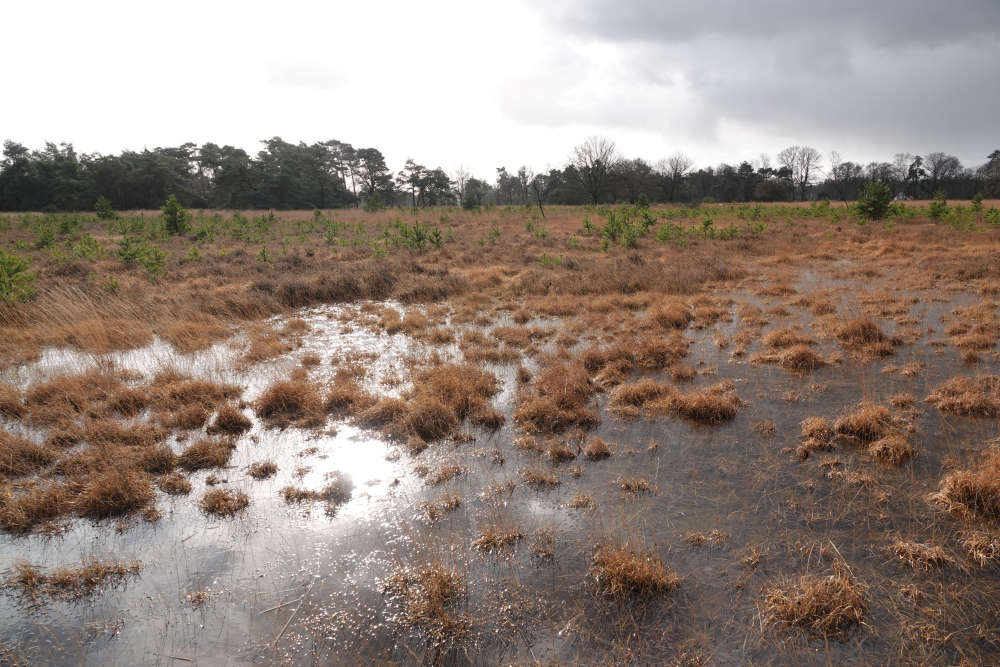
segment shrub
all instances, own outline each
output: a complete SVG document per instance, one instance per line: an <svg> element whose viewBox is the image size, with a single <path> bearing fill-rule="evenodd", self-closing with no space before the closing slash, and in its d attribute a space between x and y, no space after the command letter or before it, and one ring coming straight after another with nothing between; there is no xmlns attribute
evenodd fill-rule
<svg viewBox="0 0 1000 667"><path fill-rule="evenodd" d="M462 198L461 202L463 210L475 210L479 205L478 201L474 193L468 191Z"/></svg>
<svg viewBox="0 0 1000 667"><path fill-rule="evenodd" d="M864 186L859 195L855 210L861 218L876 220L884 219L888 212L892 197L892 192L888 185L881 183L868 181Z"/></svg>
<svg viewBox="0 0 1000 667"><path fill-rule="evenodd" d="M110 221L117 217L117 213L113 209L111 201L106 197L100 196L95 203L95 210L98 218L103 221Z"/></svg>
<svg viewBox="0 0 1000 667"><path fill-rule="evenodd" d="M186 232L192 217L180 204L175 195L170 194L165 205L161 207L162 216L167 232L172 235L178 235Z"/></svg>
<svg viewBox="0 0 1000 667"><path fill-rule="evenodd" d="M10 305L27 299L34 295L35 291L34 286L35 274L26 272L30 262L13 253L8 253L0 249L0 302Z"/></svg>
<svg viewBox="0 0 1000 667"><path fill-rule="evenodd" d="M368 198L363 208L368 213L384 211L387 207L386 204L379 192L373 192Z"/></svg>
<svg viewBox="0 0 1000 667"><path fill-rule="evenodd" d="M949 208L947 202L945 190L939 189L934 193L932 202L929 207L928 215L933 219L942 219L947 215Z"/></svg>

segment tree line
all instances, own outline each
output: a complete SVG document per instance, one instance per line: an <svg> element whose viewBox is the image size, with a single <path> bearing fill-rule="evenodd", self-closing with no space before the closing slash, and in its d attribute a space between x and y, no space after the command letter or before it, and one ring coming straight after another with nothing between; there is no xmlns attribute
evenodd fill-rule
<svg viewBox="0 0 1000 667"><path fill-rule="evenodd" d="M929 198L942 191L951 199L971 199L976 193L1000 197L1000 149L989 154L982 166L964 167L957 157L940 152L917 155L897 153L891 161L863 164L846 160L835 151L825 156L812 147L793 146L780 152L774 160L763 154L754 160L696 168L694 159L679 152L654 162L625 156L611 139L594 136L575 146L562 167L538 173L526 166L509 171L504 167L481 179L462 166L450 173L409 160L394 174L377 148L357 148L338 140L293 144L276 137L264 141L256 155L229 145L187 143L177 147L122 151L119 155L78 154L71 143L46 143L42 150L32 150L14 141L4 141L0 170L0 211L57 211L92 210L98 198L105 197L117 210L156 209L172 194L185 207L244 209L329 209L363 205L371 201L392 205L428 206L443 205L579 204L648 201L671 202L715 201L722 202L832 200L855 201L867 182L885 184L899 198Z"/></svg>

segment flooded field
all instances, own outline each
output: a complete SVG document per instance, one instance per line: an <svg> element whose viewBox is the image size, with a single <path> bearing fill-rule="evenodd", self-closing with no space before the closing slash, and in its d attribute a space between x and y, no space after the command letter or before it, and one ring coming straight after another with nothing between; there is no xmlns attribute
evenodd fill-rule
<svg viewBox="0 0 1000 667"><path fill-rule="evenodd" d="M695 288L675 289L649 283L649 271L669 278L689 270L641 248L614 268L647 283L597 294L559 284L555 268L487 260L469 243L480 265L457 262L449 271L469 282L459 296L346 300L247 319L191 351L160 330L128 349L90 350L79 344L49 344L4 369L0 560L0 664L182 664L719 665L992 664L1000 648L1000 436L996 240L985 231L970 250L964 237L938 230L932 243L919 243L918 231L872 232L831 240L832 222L810 223L798 244L772 250L747 245ZM965 256L988 268L973 278L954 277ZM724 255L695 244L711 267Z"/></svg>

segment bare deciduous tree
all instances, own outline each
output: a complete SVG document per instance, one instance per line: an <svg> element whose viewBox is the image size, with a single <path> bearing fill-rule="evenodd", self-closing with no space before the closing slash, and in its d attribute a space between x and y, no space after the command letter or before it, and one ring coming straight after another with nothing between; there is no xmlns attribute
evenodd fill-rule
<svg viewBox="0 0 1000 667"><path fill-rule="evenodd" d="M591 197L592 203L597 204L609 185L614 176L613 169L615 165L621 158L620 153L614 141L600 136L590 136L582 143L574 148L569 158L569 166L573 167L576 177L581 185Z"/></svg>
<svg viewBox="0 0 1000 667"><path fill-rule="evenodd" d="M654 167L654 173L660 182L668 201L674 201L676 196L678 187L683 178L692 167L694 163L693 159L679 152L675 152L673 156L659 160Z"/></svg>
<svg viewBox="0 0 1000 667"><path fill-rule="evenodd" d="M962 169L961 163L957 157L946 154L942 152L934 152L926 155L924 164L930 184L930 190L932 194L940 188L944 181L948 180L961 173Z"/></svg>
<svg viewBox="0 0 1000 667"><path fill-rule="evenodd" d="M783 150L778 155L778 163L791 171L793 184L800 190L800 200L804 200L806 189L814 182L817 169L820 165L821 155L815 148L794 146Z"/></svg>

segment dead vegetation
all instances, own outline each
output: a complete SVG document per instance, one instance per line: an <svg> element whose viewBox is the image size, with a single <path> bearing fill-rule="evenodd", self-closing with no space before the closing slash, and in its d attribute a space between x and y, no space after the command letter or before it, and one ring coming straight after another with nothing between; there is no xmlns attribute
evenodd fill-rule
<svg viewBox="0 0 1000 667"><path fill-rule="evenodd" d="M928 570L939 567L952 564L954 560L940 546L899 539L887 548L888 552L904 564L912 569Z"/></svg>
<svg viewBox="0 0 1000 667"><path fill-rule="evenodd" d="M434 558L425 563L407 568L400 568L384 584L385 589L401 598L404 623L422 629L435 647L459 641L467 635L472 627L472 619L456 613L455 608L468 593L465 574Z"/></svg>
<svg viewBox="0 0 1000 667"><path fill-rule="evenodd" d="M882 438L890 434L896 426L891 412L887 408L870 401L862 401L855 409L842 415L835 423L834 430L839 434L853 437L866 442Z"/></svg>
<svg viewBox="0 0 1000 667"><path fill-rule="evenodd" d="M129 579L138 575L142 567L141 563L134 559L110 559L104 560L89 555L80 565L55 567L48 572L25 561L14 562L10 573L3 586L16 591L24 597L36 599L41 596L77 599L123 584Z"/></svg>
<svg viewBox="0 0 1000 667"><path fill-rule="evenodd" d="M288 503L299 503L321 501L331 506L337 506L347 503L352 497L354 486L352 481L345 475L336 470L325 475L326 484L318 490L312 490L294 486L287 486L281 489L282 498Z"/></svg>
<svg viewBox="0 0 1000 667"><path fill-rule="evenodd" d="M931 498L949 510L992 521L1000 520L1000 447L994 445L985 451L979 464L974 469L960 469L947 474L940 483L938 491Z"/></svg>
<svg viewBox="0 0 1000 667"><path fill-rule="evenodd" d="M608 540L598 544L595 552L591 571L598 590L603 594L615 597L652 597L666 594L680 586L681 580L664 562L660 555L651 549L626 541Z"/></svg>
<svg viewBox="0 0 1000 667"><path fill-rule="evenodd" d="M242 512L250 505L250 497L243 490L232 490L212 489L205 493L198 503L201 510L208 515L221 518L233 516Z"/></svg>
<svg viewBox="0 0 1000 667"><path fill-rule="evenodd" d="M924 401L935 406L942 412L961 416L992 417L1000 416L1000 377L989 374L981 374L972 379L962 376L954 377L932 388L931 393Z"/></svg>
<svg viewBox="0 0 1000 667"><path fill-rule="evenodd" d="M863 625L869 608L867 598L867 587L855 579L849 567L840 560L834 562L831 573L827 575L806 574L796 580L782 581L767 590L761 606L761 612L767 625L786 626L801 629L813 635L843 637Z"/></svg>
<svg viewBox="0 0 1000 667"><path fill-rule="evenodd" d="M278 471L278 466L272 461L262 461L251 464L247 469L247 475L255 479L262 480L274 476Z"/></svg>

